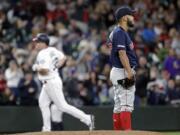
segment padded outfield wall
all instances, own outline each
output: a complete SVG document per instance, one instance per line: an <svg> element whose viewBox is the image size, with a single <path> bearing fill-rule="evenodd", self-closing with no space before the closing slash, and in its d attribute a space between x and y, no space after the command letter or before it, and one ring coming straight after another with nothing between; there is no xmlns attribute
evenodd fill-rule
<svg viewBox="0 0 180 135"><path fill-rule="evenodd" d="M132 124L133 122L133 129L138 130L160 131L175 131L180 130L180 108L166 107L145 107L141 108L136 108L134 112L132 117L133 119ZM26 132L39 131L41 130L42 120L39 108L37 107L20 107L10 106L2 107L1 105L0 110L0 133L9 133ZM88 107L80 108L83 110L87 113L92 113L95 115L96 119L96 129L99 130L112 130L112 107L110 106L106 106L104 107ZM63 118L65 130L87 130L87 127L78 120L69 115L65 114L64 114Z"/></svg>

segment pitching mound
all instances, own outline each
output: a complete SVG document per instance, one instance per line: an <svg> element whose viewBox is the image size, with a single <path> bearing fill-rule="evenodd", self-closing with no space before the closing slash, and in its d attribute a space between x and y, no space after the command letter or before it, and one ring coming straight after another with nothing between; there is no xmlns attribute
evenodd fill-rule
<svg viewBox="0 0 180 135"><path fill-rule="evenodd" d="M90 131L92 132L88 131L67 131L51 132L33 132L29 133L13 134L16 135L164 135L161 133L156 132L142 131L110 131L100 130L98 131Z"/></svg>

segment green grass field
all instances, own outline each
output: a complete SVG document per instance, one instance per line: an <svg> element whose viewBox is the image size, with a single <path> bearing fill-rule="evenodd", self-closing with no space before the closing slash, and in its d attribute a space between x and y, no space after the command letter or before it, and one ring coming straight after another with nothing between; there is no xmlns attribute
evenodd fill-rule
<svg viewBox="0 0 180 135"><path fill-rule="evenodd" d="M180 132L166 132L165 135L180 135Z"/></svg>

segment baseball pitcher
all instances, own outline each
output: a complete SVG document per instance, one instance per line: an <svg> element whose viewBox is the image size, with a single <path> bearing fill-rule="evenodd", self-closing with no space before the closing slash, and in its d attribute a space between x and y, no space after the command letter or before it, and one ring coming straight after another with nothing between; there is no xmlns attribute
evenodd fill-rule
<svg viewBox="0 0 180 135"><path fill-rule="evenodd" d="M39 99L39 105L42 115L43 120L43 124L42 131L51 131L50 109L50 103L52 102L56 105L58 109L71 115L77 118L82 122L89 126L89 130L93 130L94 128L94 116L85 114L84 112L72 106L67 103L63 94L63 87L61 78L59 76L58 72L58 68L62 66L64 63L66 59L65 55L54 47L49 47L49 36L43 33L41 33L36 36L33 40L35 44L35 48L39 51L36 59L36 63L32 67L34 71L37 71L39 80L41 81L43 85L42 88Z"/></svg>
<svg viewBox="0 0 180 135"><path fill-rule="evenodd" d="M133 26L134 22L134 20L133 13L136 12L128 7L121 7L116 10L115 15L118 24L116 28L112 31L109 37L109 40L112 47L110 56L111 58L112 68L110 74L110 79L112 82L114 90L114 103L113 118L113 122L114 130L131 130L131 113L133 110L133 106L135 94L135 76L134 78L135 73L134 69L137 65L137 59L135 55L133 43L130 37L127 32L129 28L129 27Z"/></svg>

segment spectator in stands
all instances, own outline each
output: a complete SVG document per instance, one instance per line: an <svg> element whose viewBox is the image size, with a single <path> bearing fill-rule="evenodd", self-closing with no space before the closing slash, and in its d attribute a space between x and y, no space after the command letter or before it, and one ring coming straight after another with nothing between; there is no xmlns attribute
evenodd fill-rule
<svg viewBox="0 0 180 135"><path fill-rule="evenodd" d="M93 99L92 95L92 91L89 89L88 88L86 85L88 85L86 82L88 81L79 81L78 84L79 95L81 100L82 100L84 105L92 105L92 99Z"/></svg>
<svg viewBox="0 0 180 135"><path fill-rule="evenodd" d="M35 98L38 88L37 84L33 78L33 75L31 71L26 71L24 77L21 79L20 80L18 85L18 89L20 94L19 93L20 97L20 105L37 105L37 101L36 96Z"/></svg>
<svg viewBox="0 0 180 135"><path fill-rule="evenodd" d="M180 87L178 86L177 85L175 82L175 80L171 79L168 81L167 91L168 95L169 103L174 106L180 105ZM180 79L180 78L177 78L176 82L177 81L179 81Z"/></svg>
<svg viewBox="0 0 180 135"><path fill-rule="evenodd" d="M174 49L170 49L172 50L169 50L169 54L166 58L164 62L164 68L169 72L171 77L176 78L174 77L178 74L180 74L180 54L176 54L175 50Z"/></svg>
<svg viewBox="0 0 180 135"><path fill-rule="evenodd" d="M16 103L15 97L8 87L7 86L7 85L4 74L1 69L0 74L0 105L15 105Z"/></svg>
<svg viewBox="0 0 180 135"><path fill-rule="evenodd" d="M147 91L148 89L147 96L147 104L150 105L163 105L167 104L167 92L165 88L166 88L166 85L164 84L164 80L163 80L159 78L163 75L158 74L158 71L156 67L153 67L150 71L150 80L147 85ZM162 71L161 74L163 73Z"/></svg>
<svg viewBox="0 0 180 135"><path fill-rule="evenodd" d="M92 98L92 105L99 105L100 103L99 94L98 96L98 92L97 79L98 81L97 73L93 71L91 71L89 77L89 78L86 82L86 86L88 87L88 91L91 91L92 96L91 94Z"/></svg>
<svg viewBox="0 0 180 135"><path fill-rule="evenodd" d="M3 94L3 105L19 105L19 102L12 91L8 88L6 88Z"/></svg>
<svg viewBox="0 0 180 135"><path fill-rule="evenodd" d="M7 86L6 81L4 75L2 71L0 71L0 104L3 104L3 96L5 89L6 91Z"/></svg>
<svg viewBox="0 0 180 135"><path fill-rule="evenodd" d="M154 30L153 24L149 19L146 23L144 30L142 32L142 38L147 45L148 45L151 50L152 52L155 47L155 45L157 38L156 34Z"/></svg>
<svg viewBox="0 0 180 135"><path fill-rule="evenodd" d="M99 104L102 105L107 105L111 103L111 100L109 94L109 84L108 80L105 75L98 75L98 79L97 83L98 89L97 90L99 98L99 102L100 100Z"/></svg>
<svg viewBox="0 0 180 135"><path fill-rule="evenodd" d="M7 81L7 85L8 87L12 92L15 96L17 98L19 98L19 93L18 84L20 80L23 76L23 74L21 70L18 66L14 60L12 60L9 62L9 66L6 70L5 73L5 77Z"/></svg>
<svg viewBox="0 0 180 135"><path fill-rule="evenodd" d="M139 61L139 66L137 67L136 76L136 89L135 96L136 94L135 101L135 105L139 106L140 104L140 106L143 105L143 106L146 105L147 88L147 84L149 81L149 69L146 57L144 56L140 56Z"/></svg>
<svg viewBox="0 0 180 135"><path fill-rule="evenodd" d="M75 11L73 15L72 16L73 19L86 23L89 21L89 14L87 8L88 5L85 5L84 0L77 0L77 2L75 6Z"/></svg>
<svg viewBox="0 0 180 135"><path fill-rule="evenodd" d="M5 67L5 62L6 58L4 54L3 53L3 48L0 48L0 68L2 71Z"/></svg>
<svg viewBox="0 0 180 135"><path fill-rule="evenodd" d="M0 67L4 72L6 70L9 64L9 60L10 62L13 58L14 59L12 52L13 47L11 46L9 45L11 44L5 43L0 43L1 51L0 55L0 59L1 65L0 63Z"/></svg>

